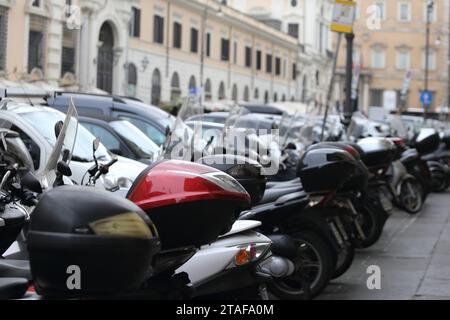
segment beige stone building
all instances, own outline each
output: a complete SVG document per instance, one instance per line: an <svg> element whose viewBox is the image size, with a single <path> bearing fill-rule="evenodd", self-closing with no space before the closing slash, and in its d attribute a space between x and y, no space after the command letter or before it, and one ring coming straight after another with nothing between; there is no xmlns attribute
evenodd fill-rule
<svg viewBox="0 0 450 320"><path fill-rule="evenodd" d="M355 67L361 65L361 74L358 86L358 104L360 109L368 112L370 107L397 107L401 106L400 95L406 74L410 70L412 78L405 102L405 108L421 110L420 92L424 90L427 7L426 0L357 0L357 6L355 28L355 41L353 57ZM443 106L448 106L449 88L449 19L450 9L448 0L434 0L434 7L431 17L431 28L429 62L429 89L433 94L432 108L436 110ZM339 72L342 76L336 87L337 99L342 104L344 100L344 81L343 76L346 52L345 41L342 41L339 62Z"/></svg>
<svg viewBox="0 0 450 320"><path fill-rule="evenodd" d="M69 83L84 91L92 91L96 88L119 95L129 95L155 104L175 102L179 96L191 93L201 94L205 100L285 101L295 99L297 95L296 77L298 44L295 39L215 0L108 0L0 0L0 77L9 81L19 81L41 80L56 86Z"/></svg>
<svg viewBox="0 0 450 320"><path fill-rule="evenodd" d="M332 35L330 29L330 23L334 2L330 0L228 0L227 4L237 9L264 23L289 35L296 40L298 47L298 93L297 100L320 107L325 104L330 79L332 62Z"/></svg>
<svg viewBox="0 0 450 320"><path fill-rule="evenodd" d="M236 10L212 0L140 0L133 8L133 22L139 20L129 41L128 61L130 62L130 92L136 91L136 96L144 100L150 98L155 105L161 100L165 102L176 100L178 96L197 91L203 95L205 100L235 100L264 102L293 100L296 96L296 84L297 42L289 36L266 25ZM136 89L132 88L132 83L136 83Z"/></svg>

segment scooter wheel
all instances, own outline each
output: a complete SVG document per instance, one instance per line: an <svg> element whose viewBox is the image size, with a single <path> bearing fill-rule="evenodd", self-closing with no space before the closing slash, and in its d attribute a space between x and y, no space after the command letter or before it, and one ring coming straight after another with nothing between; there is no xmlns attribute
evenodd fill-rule
<svg viewBox="0 0 450 320"><path fill-rule="evenodd" d="M362 220L361 224L366 237L366 239L362 240L360 244L362 248L367 248L375 244L379 239L381 237L384 226L383 220L378 212L378 208L374 205L367 203L358 209L359 214L362 216Z"/></svg>
<svg viewBox="0 0 450 320"><path fill-rule="evenodd" d="M334 272L331 278L332 280L337 278L341 276L346 273L351 266L353 262L355 255L355 249L353 245L349 244L347 244L338 254L338 258Z"/></svg>
<svg viewBox="0 0 450 320"><path fill-rule="evenodd" d="M309 231L295 233L291 235L297 245L297 254L294 262L295 270L291 276L285 278L275 279L268 284L268 288L271 294L280 299L289 300L307 300L312 299L322 292L327 285L334 270L334 265L332 257L333 253L327 243L319 236L316 233Z"/></svg>
<svg viewBox="0 0 450 320"><path fill-rule="evenodd" d="M402 207L407 213L412 214L416 214L422 210L423 204L423 194L422 189L420 185L416 180L408 179L402 183L400 191L400 202Z"/></svg>

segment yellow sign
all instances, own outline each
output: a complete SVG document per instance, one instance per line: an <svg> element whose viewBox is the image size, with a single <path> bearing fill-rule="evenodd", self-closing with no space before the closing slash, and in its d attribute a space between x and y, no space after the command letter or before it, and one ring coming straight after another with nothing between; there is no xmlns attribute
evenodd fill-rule
<svg viewBox="0 0 450 320"><path fill-rule="evenodd" d="M355 10L356 2L351 0L336 0L334 7L333 16L331 26L331 30L335 32L344 33L353 33L353 26L355 18Z"/></svg>

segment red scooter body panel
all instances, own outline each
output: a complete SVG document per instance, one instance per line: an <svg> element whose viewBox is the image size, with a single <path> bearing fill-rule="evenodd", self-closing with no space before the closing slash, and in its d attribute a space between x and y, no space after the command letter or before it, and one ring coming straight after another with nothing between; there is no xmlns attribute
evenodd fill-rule
<svg viewBox="0 0 450 320"><path fill-rule="evenodd" d="M162 242L163 249L173 249L191 245L200 246L216 240L218 236L228 232L240 212L250 204L250 197L243 187L232 177L213 168L195 163L173 160L169 160L156 163L144 171L136 180L128 195L129 199L135 203L146 212L158 228Z"/></svg>

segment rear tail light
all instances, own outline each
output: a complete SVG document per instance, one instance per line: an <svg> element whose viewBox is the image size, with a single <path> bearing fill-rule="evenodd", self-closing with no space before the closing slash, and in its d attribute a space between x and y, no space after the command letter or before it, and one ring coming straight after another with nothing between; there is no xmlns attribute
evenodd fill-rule
<svg viewBox="0 0 450 320"><path fill-rule="evenodd" d="M360 155L359 155L358 151L354 148L350 146L346 146L344 150L350 154L355 158L359 158Z"/></svg>
<svg viewBox="0 0 450 320"><path fill-rule="evenodd" d="M334 197L336 193L337 192L333 191L325 195L317 196L310 196L310 200L309 205L311 207L319 206L322 207L329 203Z"/></svg>
<svg viewBox="0 0 450 320"><path fill-rule="evenodd" d="M229 268L237 267L245 265L252 262L257 261L261 257L270 249L271 243L259 243L257 244L253 243L246 246L241 246L237 247L238 251L235 255L234 260L230 265Z"/></svg>

